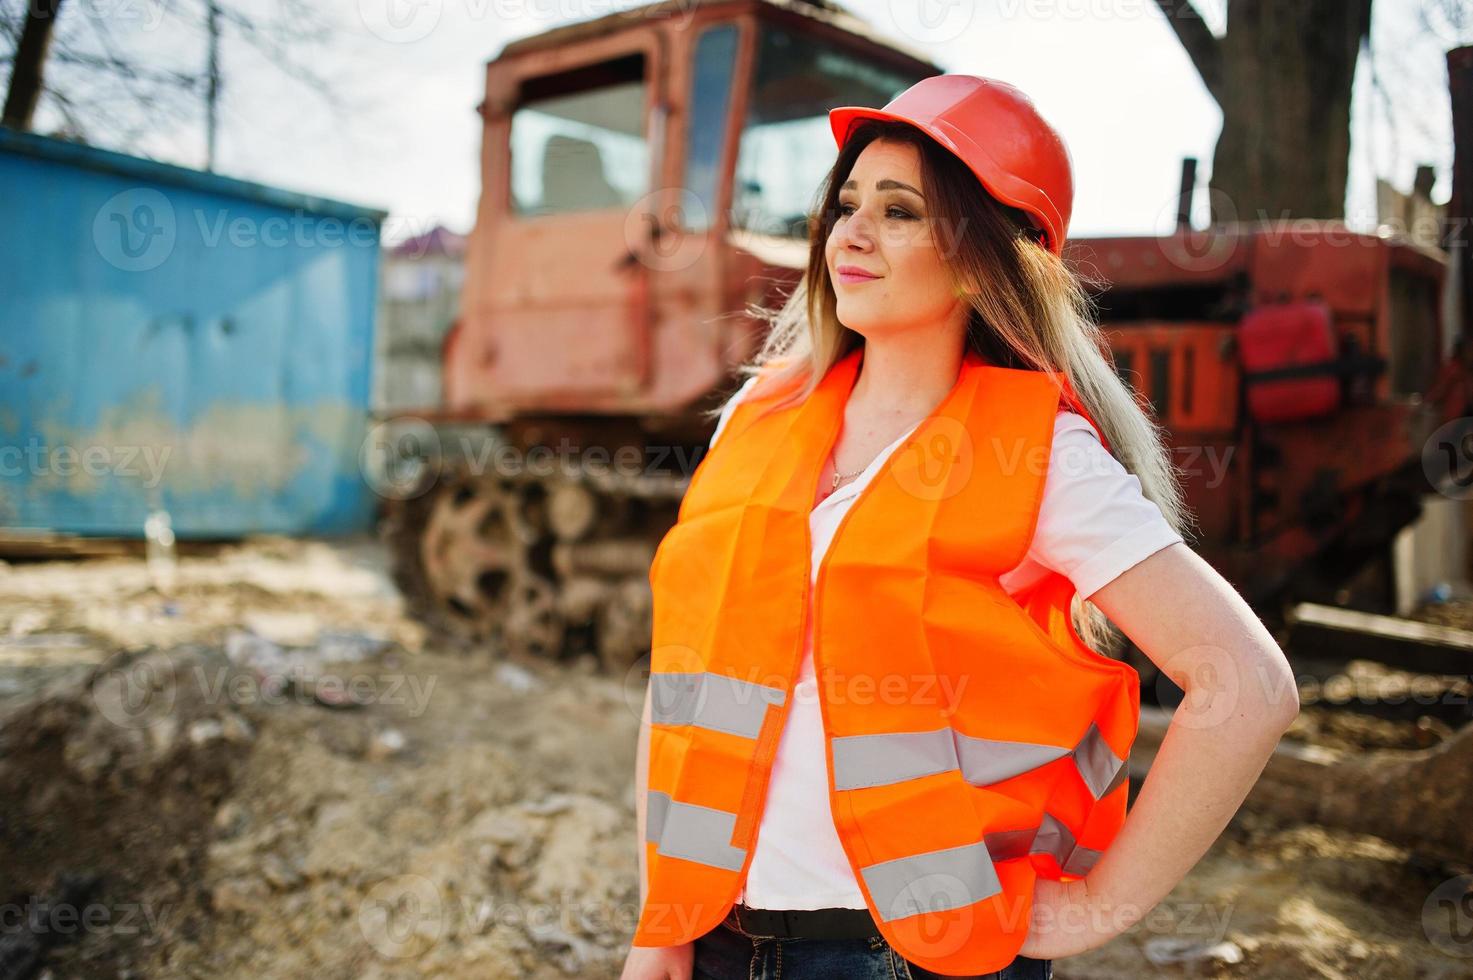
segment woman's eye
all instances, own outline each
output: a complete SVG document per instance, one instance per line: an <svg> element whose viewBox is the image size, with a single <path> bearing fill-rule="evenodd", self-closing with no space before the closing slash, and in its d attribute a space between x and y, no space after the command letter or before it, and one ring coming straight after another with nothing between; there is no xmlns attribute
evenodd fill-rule
<svg viewBox="0 0 1473 980"><path fill-rule="evenodd" d="M914 217L901 208L893 206L886 211L887 217L902 219L908 219ZM854 210L853 205L847 204L839 205L839 214L846 217Z"/></svg>

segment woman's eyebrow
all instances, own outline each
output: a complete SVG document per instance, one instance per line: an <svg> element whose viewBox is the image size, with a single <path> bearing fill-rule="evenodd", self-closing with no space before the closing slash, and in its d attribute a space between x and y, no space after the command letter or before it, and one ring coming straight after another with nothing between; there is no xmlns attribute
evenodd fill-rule
<svg viewBox="0 0 1473 980"><path fill-rule="evenodd" d="M896 189L908 191L924 200L924 196L915 188L905 183L889 179L883 179L876 182L876 190ZM852 177L841 186L841 190L857 189L858 183Z"/></svg>

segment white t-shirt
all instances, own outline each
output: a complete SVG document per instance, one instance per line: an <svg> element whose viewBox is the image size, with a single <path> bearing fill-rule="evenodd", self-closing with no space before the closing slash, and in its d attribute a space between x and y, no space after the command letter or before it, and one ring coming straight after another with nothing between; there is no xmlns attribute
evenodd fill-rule
<svg viewBox="0 0 1473 980"><path fill-rule="evenodd" d="M1140 481L1105 449L1093 426L1080 414L1061 408L1056 418L1052 448L1034 539L1023 563L1000 577L1000 583L1010 594L1035 583L1053 570L1068 576L1084 599L1147 556L1183 539L1166 521L1157 505L1142 495ZM772 909L865 908L865 903L835 829L828 792L829 780L810 633L774 762L754 853L739 900L750 907ZM821 500L810 512L813 578L849 505L883 465L886 458L914 431L914 426L878 454L860 475ZM711 441L714 446L738 402L757 380L752 377L726 402Z"/></svg>

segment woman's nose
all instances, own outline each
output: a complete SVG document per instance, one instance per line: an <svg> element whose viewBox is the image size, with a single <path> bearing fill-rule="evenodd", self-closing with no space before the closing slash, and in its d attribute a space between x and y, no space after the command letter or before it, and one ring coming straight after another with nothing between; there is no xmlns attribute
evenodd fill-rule
<svg viewBox="0 0 1473 980"><path fill-rule="evenodd" d="M841 245L848 247L868 248L874 245L874 230L873 221L865 210L861 209L849 215L838 227Z"/></svg>

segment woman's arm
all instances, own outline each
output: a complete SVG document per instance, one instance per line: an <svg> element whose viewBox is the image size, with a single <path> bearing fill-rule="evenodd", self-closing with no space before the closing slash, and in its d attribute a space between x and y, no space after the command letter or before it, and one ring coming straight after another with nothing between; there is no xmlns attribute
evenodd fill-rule
<svg viewBox="0 0 1473 980"><path fill-rule="evenodd" d="M690 980L693 974L695 942L661 947L630 946L621 975L621 980ZM645 836L648 780L648 747L650 738L651 688L647 686L644 706L639 730L636 771L636 803L638 838L637 842L640 885L640 902L638 914L642 915L648 891Z"/></svg>
<svg viewBox="0 0 1473 980"><path fill-rule="evenodd" d="M1032 928L1022 953L1036 957L1066 956L1099 946L1143 918L1195 865L1224 829L1264 769L1278 741L1299 711L1297 687L1290 665L1270 633L1231 584L1185 544L1177 543L1158 551L1094 592L1090 599L1185 693L1121 831L1085 879L1066 884L1039 880Z"/></svg>
<svg viewBox="0 0 1473 980"><path fill-rule="evenodd" d="M648 763L651 715L651 686L647 685L641 721L639 727L637 741L636 783L637 846L639 877L639 913L643 910L647 894L646 842L646 821L648 778Z"/></svg>

